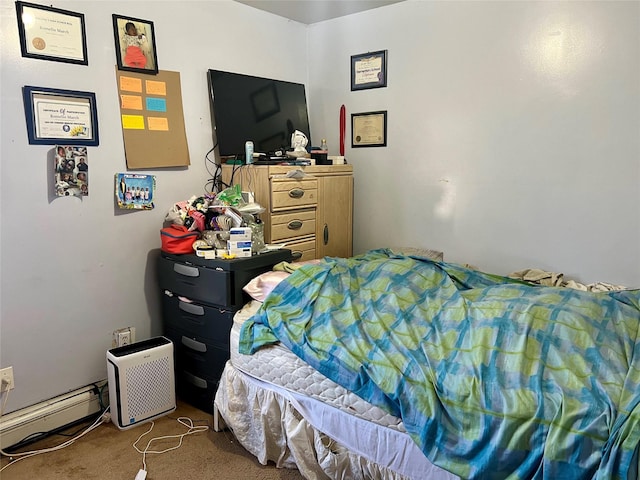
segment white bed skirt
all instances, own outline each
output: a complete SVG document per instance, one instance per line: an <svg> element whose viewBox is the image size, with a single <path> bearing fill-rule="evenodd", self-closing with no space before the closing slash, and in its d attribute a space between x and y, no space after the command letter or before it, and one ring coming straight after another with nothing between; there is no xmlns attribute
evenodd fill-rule
<svg viewBox="0 0 640 480"><path fill-rule="evenodd" d="M308 480L331 479L358 480L362 479L401 480L417 479L450 480L458 478L430 463L405 434L367 422L310 398L295 394L280 387L263 382L236 369L228 362L225 367L215 399L216 414L220 414L239 442L263 464L271 461L281 468L298 468L302 475ZM334 436L345 440L345 445L337 442L323 432L338 429L339 434Z"/></svg>

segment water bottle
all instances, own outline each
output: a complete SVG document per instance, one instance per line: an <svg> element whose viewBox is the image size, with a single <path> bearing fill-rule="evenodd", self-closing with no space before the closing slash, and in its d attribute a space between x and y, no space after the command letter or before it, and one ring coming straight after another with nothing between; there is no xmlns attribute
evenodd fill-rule
<svg viewBox="0 0 640 480"><path fill-rule="evenodd" d="M320 150L328 154L328 148L326 139L323 138L321 141L321 143Z"/></svg>

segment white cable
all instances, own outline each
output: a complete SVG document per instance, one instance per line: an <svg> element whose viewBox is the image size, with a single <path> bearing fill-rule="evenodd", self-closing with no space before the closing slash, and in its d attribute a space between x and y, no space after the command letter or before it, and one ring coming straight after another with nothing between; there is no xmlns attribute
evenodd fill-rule
<svg viewBox="0 0 640 480"><path fill-rule="evenodd" d="M0 472L19 461L41 454L60 450L70 445L102 424L109 422L110 418L108 413L109 407L107 407L104 411L94 422L94 423L77 436L62 443L56 446L40 450L16 453L11 454L0 449L0 453L10 458L10 463L1 468L0 467ZM14 459L13 457L19 457Z"/></svg>
<svg viewBox="0 0 640 480"><path fill-rule="evenodd" d="M151 432L154 427L154 422L151 422L151 426L146 432L139 436L137 440L133 444L133 446L137 452L143 454L143 471L147 471L146 462L146 454L162 454L179 448L182 444L184 437L197 433L210 430L208 425L194 426L193 421L187 417L179 417L177 421L188 428L187 432L178 435L174 435L155 437L149 440L144 450L140 450L136 444L146 435ZM149 450L152 443L157 440L170 439L175 439L175 438L179 439L178 445L159 451Z"/></svg>

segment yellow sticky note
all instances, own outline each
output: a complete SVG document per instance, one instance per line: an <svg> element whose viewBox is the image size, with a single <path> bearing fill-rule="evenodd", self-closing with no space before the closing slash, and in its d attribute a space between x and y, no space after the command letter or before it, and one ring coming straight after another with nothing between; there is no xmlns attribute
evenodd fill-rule
<svg viewBox="0 0 640 480"><path fill-rule="evenodd" d="M144 121L144 117L141 115L122 115L122 125L124 129L141 129L141 130L145 129Z"/></svg>
<svg viewBox="0 0 640 480"><path fill-rule="evenodd" d="M156 95L166 95L166 82L161 81L157 81L145 80L146 89L146 93Z"/></svg>
<svg viewBox="0 0 640 480"><path fill-rule="evenodd" d="M126 109L139 110L143 109L142 101L142 97L137 95L121 95L121 108Z"/></svg>
<svg viewBox="0 0 640 480"><path fill-rule="evenodd" d="M164 131L169 131L168 121L167 117L147 117L149 130Z"/></svg>
<svg viewBox="0 0 640 480"><path fill-rule="evenodd" d="M121 76L120 79L120 89L124 91L137 92L142 93L142 81L143 80L131 77Z"/></svg>

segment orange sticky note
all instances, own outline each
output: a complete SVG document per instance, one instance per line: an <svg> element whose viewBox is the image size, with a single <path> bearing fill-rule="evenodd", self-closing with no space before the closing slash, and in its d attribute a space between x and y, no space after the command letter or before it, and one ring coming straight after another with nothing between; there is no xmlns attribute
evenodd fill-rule
<svg viewBox="0 0 640 480"><path fill-rule="evenodd" d="M168 120L166 117L147 117L148 124L149 130L164 131L169 131Z"/></svg>
<svg viewBox="0 0 640 480"><path fill-rule="evenodd" d="M142 101L142 97L137 95L121 95L121 108L126 109L139 110L143 109Z"/></svg>
<svg viewBox="0 0 640 480"><path fill-rule="evenodd" d="M121 76L120 79L120 89L124 91L137 92L142 93L142 81L143 80L131 77Z"/></svg>
<svg viewBox="0 0 640 480"><path fill-rule="evenodd" d="M166 96L166 82L161 81L157 81L145 80L146 89L146 93L154 95L161 95Z"/></svg>

